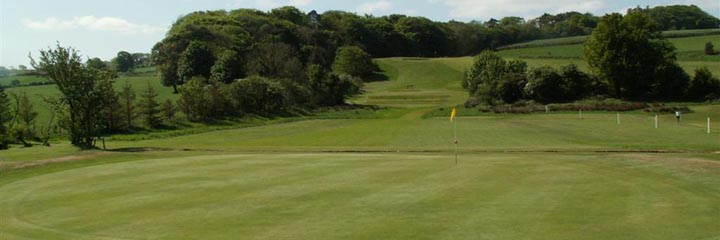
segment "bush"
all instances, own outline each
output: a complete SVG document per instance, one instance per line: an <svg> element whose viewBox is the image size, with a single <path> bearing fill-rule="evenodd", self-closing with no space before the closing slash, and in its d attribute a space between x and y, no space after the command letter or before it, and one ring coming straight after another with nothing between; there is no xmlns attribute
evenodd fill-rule
<svg viewBox="0 0 720 240"><path fill-rule="evenodd" d="M541 103L545 103L558 102L568 100L564 98L567 91L564 87L562 76L554 69L548 66L533 68L528 74L527 84L524 89L526 95L530 98Z"/></svg>
<svg viewBox="0 0 720 240"><path fill-rule="evenodd" d="M365 77L370 76L377 67L375 65L372 61L371 56L366 52L360 48L355 46L344 46L337 49L335 60L332 67L333 71L340 74L346 74L358 77Z"/></svg>
<svg viewBox="0 0 720 240"><path fill-rule="evenodd" d="M179 89L181 94L178 104L181 111L187 116L190 121L201 121L209 119L210 115L209 109L206 105L209 98L205 92L205 83L207 79L203 77L193 77Z"/></svg>
<svg viewBox="0 0 720 240"><path fill-rule="evenodd" d="M279 113L285 112L285 103L286 97L283 95L284 89L281 84L276 81L262 77L255 76L237 81L231 84L230 89L230 97L232 100L236 110L245 113L251 113L263 116L270 116Z"/></svg>
<svg viewBox="0 0 720 240"><path fill-rule="evenodd" d="M593 101L582 101L571 103L551 104L545 105L529 102L520 101L514 104L508 104L492 106L481 106L477 109L482 112L505 113L509 113L513 114L518 113L522 114L525 113L546 112L546 106L548 111L576 111L580 110L587 111L609 111L613 112L622 111L630 111L648 108L649 107L646 103L638 102L630 102L613 99L605 99L607 100Z"/></svg>
<svg viewBox="0 0 720 240"><path fill-rule="evenodd" d="M706 100L711 100L720 98L720 80L716 77L714 77L711 71L707 67L703 67L695 70L695 74L690 82L686 93L686 97L691 100L701 101Z"/></svg>
<svg viewBox="0 0 720 240"><path fill-rule="evenodd" d="M508 103L514 103L524 98L524 88L527 82L525 74L512 73L503 75L503 80L500 86L499 91L500 97L503 102Z"/></svg>
<svg viewBox="0 0 720 240"><path fill-rule="evenodd" d="M671 64L660 66L656 73L655 81L651 87L651 96L657 100L677 100L682 98L690 82L690 78L686 72L681 67L675 63Z"/></svg>
<svg viewBox="0 0 720 240"><path fill-rule="evenodd" d="M716 53L714 49L714 44L713 46L712 42L707 42L705 45L704 49L704 53L707 55L715 55Z"/></svg>
<svg viewBox="0 0 720 240"><path fill-rule="evenodd" d="M559 73L561 75L563 87L566 91L565 96L565 101L571 101L581 99L585 97L590 96L596 93L598 91L593 91L593 86L592 78L587 74L579 70L576 64L571 64L569 65L561 66Z"/></svg>

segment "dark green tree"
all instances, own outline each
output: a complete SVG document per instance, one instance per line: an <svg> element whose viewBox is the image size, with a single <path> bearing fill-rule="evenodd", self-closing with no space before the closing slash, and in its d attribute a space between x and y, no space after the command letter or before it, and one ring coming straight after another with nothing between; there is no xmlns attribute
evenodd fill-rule
<svg viewBox="0 0 720 240"><path fill-rule="evenodd" d="M576 64L571 64L569 65L565 65L560 67L559 73L562 79L561 81L563 89L566 91L564 94L557 94L563 96L563 101L571 101L578 100L596 93L593 89L593 85L591 76L581 71Z"/></svg>
<svg viewBox="0 0 720 240"><path fill-rule="evenodd" d="M209 119L209 110L207 107L207 102L209 98L205 91L206 79L202 77L193 77L185 84L180 89L181 95L178 101L179 108L187 117L191 121L203 121Z"/></svg>
<svg viewBox="0 0 720 240"><path fill-rule="evenodd" d="M70 139L72 144L80 147L88 148L94 146L94 142L101 132L103 117L101 113L106 106L107 102L102 90L107 85L112 85L112 80L108 75L85 67L80 57L77 53L75 49L62 47L58 44L55 49L41 50L39 60L31 59L32 66L38 71L42 72L52 80L62 95L62 100L67 104L69 113L67 115L68 119L63 120L63 127L67 129L70 134Z"/></svg>
<svg viewBox="0 0 720 240"><path fill-rule="evenodd" d="M311 97L311 104L318 106L331 106L344 104L347 97L359 93L359 86L348 78L343 78L335 74L330 73L320 65L311 65L308 69L308 80L312 92Z"/></svg>
<svg viewBox="0 0 720 240"><path fill-rule="evenodd" d="M10 141L8 134L8 125L12 119L12 112L10 100L8 95L5 91L5 88L2 86L0 86L0 150L7 149Z"/></svg>
<svg viewBox="0 0 720 240"><path fill-rule="evenodd" d="M626 17L616 13L604 16L590 38L585 44L585 55L591 70L603 80L610 84L616 97L632 99L646 99L652 96L654 86L659 86L665 83L656 83L656 76L663 76L663 70L670 70L674 68L668 66L675 64L675 58L674 47L667 41L662 39L653 22L646 14L640 11L629 11Z"/></svg>
<svg viewBox="0 0 720 240"><path fill-rule="evenodd" d="M720 99L720 81L717 77L713 76L712 72L707 67L703 67L695 70L694 76L689 85L686 95L688 99L698 101Z"/></svg>
<svg viewBox="0 0 720 240"><path fill-rule="evenodd" d="M712 42L708 41L705 45L704 49L704 53L707 55L712 55L716 54L714 48L714 44L713 46Z"/></svg>
<svg viewBox="0 0 720 240"><path fill-rule="evenodd" d="M127 72L133 69L134 67L135 60L133 58L132 54L129 53L125 51L119 51L115 59L115 61L116 67L119 72Z"/></svg>
<svg viewBox="0 0 720 240"><path fill-rule="evenodd" d="M88 68L90 68L100 70L105 70L107 69L107 65L105 62L98 58L91 58L87 60L86 64Z"/></svg>
<svg viewBox="0 0 720 240"><path fill-rule="evenodd" d="M143 120L146 125L152 128L156 128L162 124L160 105L156 99L158 95L152 86L153 85L148 84L146 90L141 94L142 100L139 105L140 110L140 114Z"/></svg>
<svg viewBox="0 0 720 240"><path fill-rule="evenodd" d="M229 50L225 50L219 57L211 69L211 80L213 80L225 83L229 83L236 79L244 77L243 65L240 59L241 56L237 52Z"/></svg>
<svg viewBox="0 0 720 240"><path fill-rule="evenodd" d="M360 48L355 46L345 46L338 49L336 53L335 61L333 63L333 71L340 74L346 74L358 77L366 77L372 74L376 67L372 61L372 57L367 53Z"/></svg>
<svg viewBox="0 0 720 240"><path fill-rule="evenodd" d="M125 129L133 129L133 122L137 114L135 104L136 95L134 90L130 82L126 80L121 90L118 95L119 99L119 104L121 108L122 120L123 118Z"/></svg>
<svg viewBox="0 0 720 240"><path fill-rule="evenodd" d="M247 70L250 75L255 75L277 79L295 79L302 78L304 75L302 62L300 62L299 55L295 48L289 44L281 43L263 43L258 46L250 53L250 57L247 61Z"/></svg>
<svg viewBox="0 0 720 240"><path fill-rule="evenodd" d="M250 113L265 116L270 116L274 114L285 112L285 97L282 93L285 91L279 82L264 77L252 76L232 83L230 91L231 98L234 102L235 108L244 113Z"/></svg>
<svg viewBox="0 0 720 240"><path fill-rule="evenodd" d="M525 87L525 94L532 99L542 103L561 102L568 90L564 88L562 76L554 69L548 66L542 66L544 67L535 68L529 71L527 78L527 83Z"/></svg>
<svg viewBox="0 0 720 240"><path fill-rule="evenodd" d="M176 119L176 114L178 110L176 106L172 101L168 99L163 104L161 108L163 119L165 122L170 123L174 123Z"/></svg>
<svg viewBox="0 0 720 240"><path fill-rule="evenodd" d="M215 57L211 51L205 43L198 41L192 41L187 47L178 60L178 65L177 74L180 82L184 82L195 76L201 76L207 79L210 77L211 69L215 62Z"/></svg>

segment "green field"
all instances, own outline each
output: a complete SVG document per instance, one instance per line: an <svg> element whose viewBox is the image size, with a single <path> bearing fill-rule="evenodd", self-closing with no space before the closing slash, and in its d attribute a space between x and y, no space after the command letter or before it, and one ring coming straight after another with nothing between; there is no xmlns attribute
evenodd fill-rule
<svg viewBox="0 0 720 240"><path fill-rule="evenodd" d="M581 119L576 111L518 115L478 113L461 107L457 120L458 159L455 163L453 128L447 117L431 117L427 114L463 103L468 94L458 85L463 71L472 61L468 58L417 59L392 58L376 60L390 80L365 84L365 93L350 100L354 103L380 106L376 110L353 109L300 118L271 120L265 124L231 124L193 134L161 135L145 138L134 135L114 136L106 143L109 150L78 151L64 141L54 141L52 147L15 148L0 152L0 239L567 239L720 239L720 105L691 105L680 124L670 115L660 115L658 129L654 125L654 115L640 111L622 112L619 126L615 112L586 112ZM531 66L549 65L556 66L573 62L586 69L582 58L525 58ZM128 77L139 91L151 81L165 99L174 97L168 88L161 88L153 76ZM682 67L713 66L717 61L681 61ZM24 87L35 94L49 94L54 86ZM712 118L712 134L706 134L706 118Z"/></svg>

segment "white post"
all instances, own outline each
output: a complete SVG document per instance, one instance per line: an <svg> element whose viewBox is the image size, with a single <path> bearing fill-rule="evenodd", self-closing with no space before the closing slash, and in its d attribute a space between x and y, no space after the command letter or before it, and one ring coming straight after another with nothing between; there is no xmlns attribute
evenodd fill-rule
<svg viewBox="0 0 720 240"><path fill-rule="evenodd" d="M658 115L655 115L655 127L657 130L658 126Z"/></svg>
<svg viewBox="0 0 720 240"><path fill-rule="evenodd" d="M617 112L617 125L620 125L620 114L621 113Z"/></svg>
<svg viewBox="0 0 720 240"><path fill-rule="evenodd" d="M582 119L582 109L579 109L579 119Z"/></svg>
<svg viewBox="0 0 720 240"><path fill-rule="evenodd" d="M711 132L711 120L709 116L707 119L707 134L710 134Z"/></svg>
<svg viewBox="0 0 720 240"><path fill-rule="evenodd" d="M549 108L546 104L545 106L545 112L548 113L549 113Z"/></svg>

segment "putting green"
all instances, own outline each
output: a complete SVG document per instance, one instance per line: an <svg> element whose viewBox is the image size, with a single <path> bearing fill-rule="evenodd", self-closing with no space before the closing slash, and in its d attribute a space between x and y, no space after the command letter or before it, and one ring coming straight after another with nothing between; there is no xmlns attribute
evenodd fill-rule
<svg viewBox="0 0 720 240"><path fill-rule="evenodd" d="M503 154L461 155L459 164L455 165L451 155L404 154L243 154L164 158L100 165L74 169L22 179L0 186L0 236L4 239L305 239L666 239L700 239L720 237L718 222L720 211L720 163L712 161L652 155Z"/></svg>

